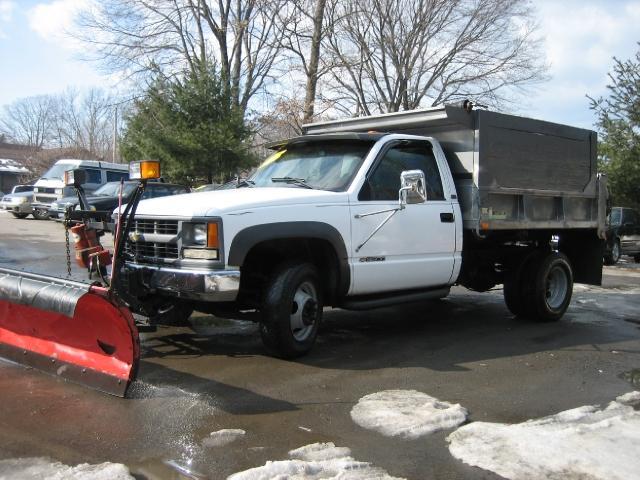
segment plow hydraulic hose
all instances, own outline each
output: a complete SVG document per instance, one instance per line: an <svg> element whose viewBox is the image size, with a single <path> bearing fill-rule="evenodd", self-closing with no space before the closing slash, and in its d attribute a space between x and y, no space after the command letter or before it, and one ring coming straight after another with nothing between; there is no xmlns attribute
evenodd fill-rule
<svg viewBox="0 0 640 480"><path fill-rule="evenodd" d="M104 288L54 277L0 268L0 356L44 371L113 395L124 396L128 386L135 378L140 356L138 332L129 309L119 301Z"/></svg>

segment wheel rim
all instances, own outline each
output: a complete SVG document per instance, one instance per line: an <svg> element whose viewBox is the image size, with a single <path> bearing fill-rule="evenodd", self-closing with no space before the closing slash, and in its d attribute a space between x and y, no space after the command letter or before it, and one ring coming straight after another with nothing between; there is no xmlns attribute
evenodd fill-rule
<svg viewBox="0 0 640 480"><path fill-rule="evenodd" d="M310 282L303 282L298 287L294 295L291 307L290 326L293 337L298 341L303 341L310 337L317 321L318 311L318 298L315 286Z"/></svg>
<svg viewBox="0 0 640 480"><path fill-rule="evenodd" d="M556 310L562 307L567 295L569 282L565 270L559 266L556 266L549 272L546 283L546 304L552 309Z"/></svg>
<svg viewBox="0 0 640 480"><path fill-rule="evenodd" d="M617 262L619 260L620 254L620 247L618 242L616 241L613 246L612 251L612 258L614 262Z"/></svg>

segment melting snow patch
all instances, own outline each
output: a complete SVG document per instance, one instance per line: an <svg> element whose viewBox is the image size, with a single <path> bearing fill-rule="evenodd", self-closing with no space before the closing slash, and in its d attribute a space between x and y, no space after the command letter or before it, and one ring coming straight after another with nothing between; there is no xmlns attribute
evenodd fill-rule
<svg viewBox="0 0 640 480"><path fill-rule="evenodd" d="M350 456L350 450L345 447L337 447L332 443L314 443L289 452L290 460L267 462L264 466L251 469L231 475L227 480L315 480L319 479L326 480L403 480L396 477L389 476L384 470L373 466L369 463L357 461Z"/></svg>
<svg viewBox="0 0 640 480"><path fill-rule="evenodd" d="M371 394L361 398L351 411L351 417L361 427L377 431L385 436L398 436L409 439L415 439L443 429L455 428L466 420L467 410L458 404L453 404L439 400L424 393L413 390L388 390Z"/></svg>
<svg viewBox="0 0 640 480"><path fill-rule="evenodd" d="M201 444L205 447L217 447L227 445L233 442L239 438L245 435L246 431L239 429L225 429L217 431L210 433L209 437L205 438Z"/></svg>
<svg viewBox="0 0 640 480"><path fill-rule="evenodd" d="M496 423L477 422L466 425L452 433L447 439L450 443L449 449L453 456L468 464L489 470L509 479L536 479L543 478L556 479L579 478L615 480L639 478L640 464L640 413L628 404L640 401L640 392L632 392L620 397L603 409L591 405L561 412L555 415L512 425Z"/></svg>
<svg viewBox="0 0 640 480"><path fill-rule="evenodd" d="M45 458L23 458L21 459L0 460L0 480L18 479L27 480L135 480L125 465L107 462L95 465L83 464L71 467L58 462L53 462Z"/></svg>

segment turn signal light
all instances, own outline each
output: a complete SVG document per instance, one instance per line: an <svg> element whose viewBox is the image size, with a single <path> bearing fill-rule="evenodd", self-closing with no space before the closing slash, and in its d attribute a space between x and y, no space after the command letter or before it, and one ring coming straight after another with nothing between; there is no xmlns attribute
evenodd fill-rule
<svg viewBox="0 0 640 480"><path fill-rule="evenodd" d="M143 160L145 161L134 162L130 163L129 169L129 173L130 179L137 180L153 179L157 179L161 177L160 163L159 161L151 160Z"/></svg>
<svg viewBox="0 0 640 480"><path fill-rule="evenodd" d="M219 240L218 227L218 223L212 222L214 223L208 223L207 232L208 233L207 238L207 248L219 248Z"/></svg>

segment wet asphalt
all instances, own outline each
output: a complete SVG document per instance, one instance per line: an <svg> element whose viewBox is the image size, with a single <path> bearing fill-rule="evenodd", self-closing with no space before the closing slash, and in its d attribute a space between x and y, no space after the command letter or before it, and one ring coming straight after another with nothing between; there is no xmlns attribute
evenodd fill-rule
<svg viewBox="0 0 640 480"><path fill-rule="evenodd" d="M13 364L0 362L0 458L46 457L69 464L109 462L125 463L139 479L222 479L231 474L275 460L287 459L287 451L316 442L331 442L351 449L353 458L374 464L396 477L411 479L492 479L498 476L459 462L448 453L445 430L417 440L392 439L359 427L350 419L350 409L364 395L388 389L413 389L468 408L470 421L519 422L587 404L605 404L621 394L640 388L640 266L627 258L617 266L606 268L603 288L576 286L571 306L560 323L538 324L514 318L503 305L501 288L481 294L455 288L447 299L367 312L351 312L327 309L316 347L308 356L291 362L266 357L255 325L195 314L192 328L160 328L157 332L142 334L142 360L138 378L125 399L108 396ZM0 212L0 266L65 276L64 230L59 223L16 219ZM202 446L209 433L225 428L246 430L245 436L223 447ZM74 278L83 279L85 274L74 267Z"/></svg>

